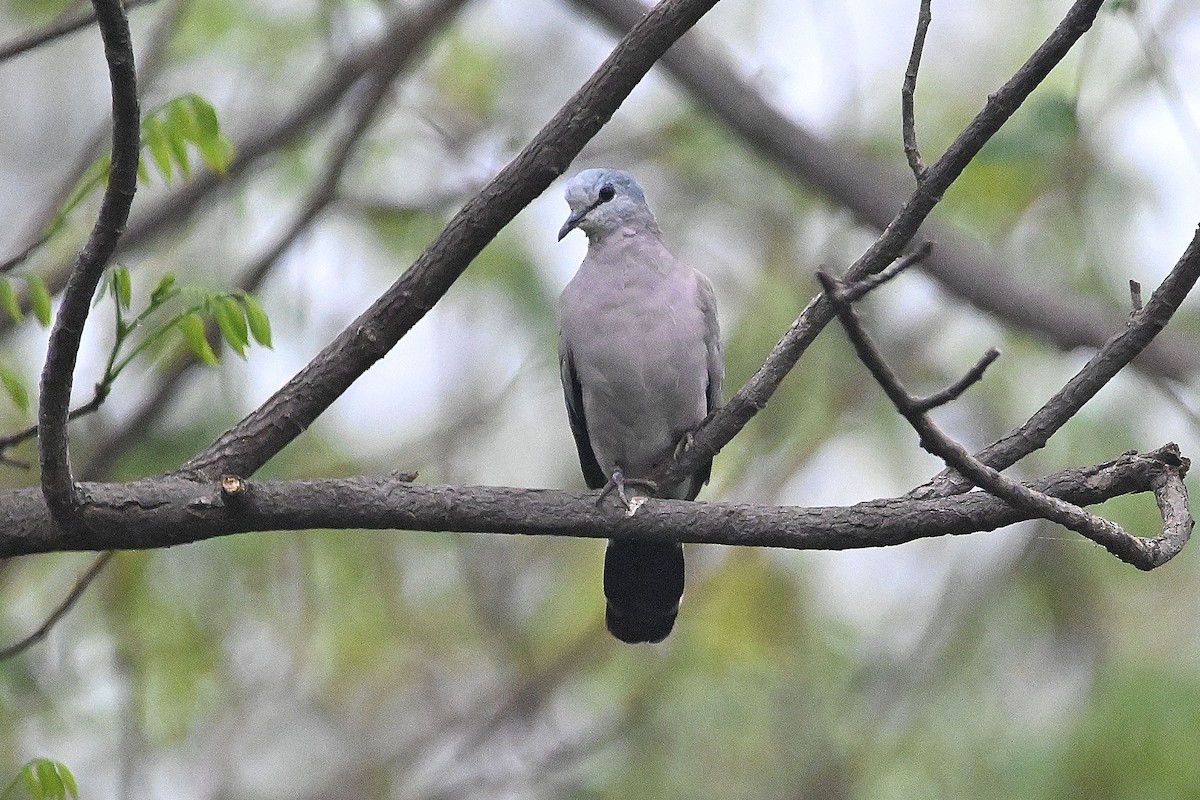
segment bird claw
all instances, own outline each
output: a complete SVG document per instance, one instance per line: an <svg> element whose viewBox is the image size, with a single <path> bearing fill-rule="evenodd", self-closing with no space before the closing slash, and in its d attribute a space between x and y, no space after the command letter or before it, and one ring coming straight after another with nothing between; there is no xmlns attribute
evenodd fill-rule
<svg viewBox="0 0 1200 800"><path fill-rule="evenodd" d="M600 507L607 496L615 491L622 504L631 516L645 499L635 496L633 505L625 491L626 486L642 487L654 495L658 490L658 484L650 479L626 478L620 469L614 471L610 479L603 488L595 506Z"/></svg>

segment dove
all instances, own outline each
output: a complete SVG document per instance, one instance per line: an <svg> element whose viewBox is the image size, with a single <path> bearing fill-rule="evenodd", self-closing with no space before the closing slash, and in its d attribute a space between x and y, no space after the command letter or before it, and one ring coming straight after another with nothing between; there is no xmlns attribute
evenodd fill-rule
<svg viewBox="0 0 1200 800"><path fill-rule="evenodd" d="M677 259L668 249L641 187L629 173L604 167L582 171L569 181L564 194L571 213L557 236L561 240L576 227L589 239L586 257L561 296L559 306L559 350L561 377L569 420L586 484L593 489L604 489L601 500L613 490L630 510L630 495L693 500L711 475L711 459L676 485L655 487L648 479L656 467L669 460L684 437L721 403L724 369L714 291L707 277ZM673 629L685 586L682 544L610 539L606 549L603 578L607 629L617 638L628 643L661 642Z"/></svg>

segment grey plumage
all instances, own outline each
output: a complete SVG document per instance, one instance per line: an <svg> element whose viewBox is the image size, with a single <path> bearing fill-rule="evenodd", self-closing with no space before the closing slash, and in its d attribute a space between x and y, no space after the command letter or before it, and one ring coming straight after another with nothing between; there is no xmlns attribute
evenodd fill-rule
<svg viewBox="0 0 1200 800"><path fill-rule="evenodd" d="M560 239L578 226L590 241L587 256L560 298L560 367L568 413L586 483L593 489L614 483L624 496L624 481L637 482L670 457L679 440L721 402L724 367L713 290L707 278L674 257L663 244L660 230L640 187L628 173L612 169L590 169L576 175L567 185L566 196L571 214L559 233ZM683 589L683 558L681 545L610 541L605 559L606 620L610 631L625 642L661 641L672 629ZM709 477L711 463L678 485L658 487L658 496L692 500Z"/></svg>

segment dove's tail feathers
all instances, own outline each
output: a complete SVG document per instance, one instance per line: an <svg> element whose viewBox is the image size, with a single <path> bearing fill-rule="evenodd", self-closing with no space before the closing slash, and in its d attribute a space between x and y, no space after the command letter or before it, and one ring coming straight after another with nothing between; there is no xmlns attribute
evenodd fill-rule
<svg viewBox="0 0 1200 800"><path fill-rule="evenodd" d="M608 630L618 639L627 643L660 642L670 633L676 618L684 588L684 561L682 545L675 543L653 543L626 541L610 541L606 550L604 574L604 590L607 601L606 620Z"/></svg>

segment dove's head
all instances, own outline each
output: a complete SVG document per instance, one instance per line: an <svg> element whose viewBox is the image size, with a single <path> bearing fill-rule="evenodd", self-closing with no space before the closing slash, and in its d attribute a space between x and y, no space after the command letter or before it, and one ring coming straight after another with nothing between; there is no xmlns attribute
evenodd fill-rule
<svg viewBox="0 0 1200 800"><path fill-rule="evenodd" d="M609 167L582 171L571 179L566 186L565 195L571 213L557 235L560 240L576 227L582 229L591 241L598 241L610 234L622 229L658 231L657 223L646 202L643 190L630 174Z"/></svg>

